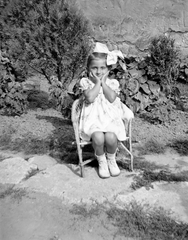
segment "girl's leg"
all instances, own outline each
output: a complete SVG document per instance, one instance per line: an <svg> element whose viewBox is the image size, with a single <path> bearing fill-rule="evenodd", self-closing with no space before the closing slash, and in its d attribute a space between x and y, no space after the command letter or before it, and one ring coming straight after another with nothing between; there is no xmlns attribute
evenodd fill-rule
<svg viewBox="0 0 188 240"><path fill-rule="evenodd" d="M110 175L106 158L104 151L104 141L105 141L104 137L104 133L102 132L94 132L91 137L92 141L92 145L94 149L95 153L96 156L98 161L99 167L99 176L102 178L106 178L110 177Z"/></svg>
<svg viewBox="0 0 188 240"><path fill-rule="evenodd" d="M107 152L112 154L116 153L118 142L116 135L112 132L106 132L105 135L105 143Z"/></svg>
<svg viewBox="0 0 188 240"><path fill-rule="evenodd" d="M95 151L95 154L99 156L100 155L104 154L104 133L102 132L96 131L98 132L94 132L91 136L92 141L92 145Z"/></svg>
<svg viewBox="0 0 188 240"><path fill-rule="evenodd" d="M115 156L116 158L116 153L118 142L117 138L115 134L111 132L107 132L106 134L105 132L105 142L107 153L107 160L109 169L111 176L118 176L120 174L120 170L116 162Z"/></svg>

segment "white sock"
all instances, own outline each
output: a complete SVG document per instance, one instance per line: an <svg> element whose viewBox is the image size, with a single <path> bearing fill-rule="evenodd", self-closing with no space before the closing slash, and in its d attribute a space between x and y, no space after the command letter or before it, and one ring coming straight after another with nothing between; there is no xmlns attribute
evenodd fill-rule
<svg viewBox="0 0 188 240"><path fill-rule="evenodd" d="M105 153L103 153L103 154L98 156L98 155L95 154L96 157L100 159L104 157L105 157Z"/></svg>
<svg viewBox="0 0 188 240"><path fill-rule="evenodd" d="M115 159L116 153L117 152L110 154L112 153L108 153L107 151L107 158L110 159Z"/></svg>

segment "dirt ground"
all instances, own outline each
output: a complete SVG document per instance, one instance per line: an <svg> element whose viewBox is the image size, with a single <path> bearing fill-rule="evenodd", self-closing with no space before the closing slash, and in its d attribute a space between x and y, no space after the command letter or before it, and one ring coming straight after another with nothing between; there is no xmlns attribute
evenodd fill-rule
<svg viewBox="0 0 188 240"><path fill-rule="evenodd" d="M37 192L29 192L14 188L16 186L0 185L0 240L107 240L112 240L131 239L121 235L117 227L115 227L103 210L99 212L91 214L78 213L79 208L72 205L63 205L61 200L43 193ZM8 128L10 131L10 126L14 126L14 130L12 130L12 139L22 139L27 135L42 139L46 139L52 134L64 134L63 142L65 149L61 149L61 156L67 157L66 151L69 151L69 147L71 142L74 138L72 127L70 124L66 124L60 113L52 109L43 109L39 106L20 117L11 117L1 116L0 127L0 134L3 135ZM176 143L176 150L178 150L178 143L184 142L188 140L188 112L175 109L173 113L172 121L164 125L158 124L152 124L137 116L133 122L133 127L132 131L133 139L133 151L135 153L144 147L150 141L154 139L164 146ZM187 94L185 88L183 94Z"/></svg>
<svg viewBox="0 0 188 240"><path fill-rule="evenodd" d="M64 205L58 198L54 198L42 193L26 192L23 190L19 190L18 192L14 192L1 200L0 203L1 214L0 223L1 228L0 231L0 236L2 240L82 240L125 239L118 235L118 229L108 220L107 215L103 212L94 213L91 215L77 214L78 208L71 205Z"/></svg>

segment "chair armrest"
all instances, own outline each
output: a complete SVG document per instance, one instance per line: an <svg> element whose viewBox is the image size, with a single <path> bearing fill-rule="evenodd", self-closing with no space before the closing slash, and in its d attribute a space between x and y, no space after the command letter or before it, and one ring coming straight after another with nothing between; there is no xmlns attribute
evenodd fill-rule
<svg viewBox="0 0 188 240"><path fill-rule="evenodd" d="M126 132L127 132L127 136L130 137L131 137L131 133L132 129L131 130L132 126L132 122L133 118L128 119L130 120L124 119L123 120L124 124Z"/></svg>

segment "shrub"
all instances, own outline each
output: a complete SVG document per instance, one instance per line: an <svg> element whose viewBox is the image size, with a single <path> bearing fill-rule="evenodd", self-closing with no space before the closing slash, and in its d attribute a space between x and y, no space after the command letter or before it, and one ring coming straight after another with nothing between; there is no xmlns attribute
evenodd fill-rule
<svg viewBox="0 0 188 240"><path fill-rule="evenodd" d="M180 70L179 74L178 79L180 82L188 83L188 55L184 55L180 57Z"/></svg>
<svg viewBox="0 0 188 240"><path fill-rule="evenodd" d="M15 72L13 67L9 59L2 56L1 50L0 52L0 109L2 113L9 115L20 115L24 112L26 111L27 105L27 97L24 93L23 88L21 83L17 81Z"/></svg>
<svg viewBox="0 0 188 240"><path fill-rule="evenodd" d="M61 110L66 108L67 99L66 101L64 96L68 96L68 92L72 92L73 85L71 83L74 78L75 80L82 70L89 52L91 43L90 34L91 33L88 21L83 17L81 12L76 8L76 1L56 0L9 0L7 5L4 7L3 22L1 26L5 34L1 33L1 37L9 48L12 42L14 42L19 45L16 49L22 49L19 56L23 57L25 65L44 75L52 85L51 92L52 96L56 98L59 109ZM51 79L56 78L59 83L58 86L52 81ZM59 95L59 85L61 85L60 90L61 93ZM67 101L71 101L69 97Z"/></svg>
<svg viewBox="0 0 188 240"><path fill-rule="evenodd" d="M111 71L112 76L118 79L120 83L121 90L120 95L121 100L131 108L135 112L140 112L145 113L147 118L151 120L151 122L156 123L163 123L170 120L170 114L173 109L173 104L178 102L180 92L176 84L179 74L180 64L179 55L179 50L175 47L174 40L162 35L152 39L150 46L148 50L148 56L146 56L141 59L132 57L124 59L127 68L126 72L121 66L121 63L117 65L117 67Z"/></svg>
<svg viewBox="0 0 188 240"><path fill-rule="evenodd" d="M180 66L179 57L179 51L175 46L175 40L168 37L164 35L162 35L152 39L149 49L149 52L150 56L146 58L147 68L147 72L148 76L159 83L161 87L161 90L166 93L167 97L168 96L172 94L176 94L175 90L176 86L176 81L178 77L179 73L179 64Z"/></svg>

